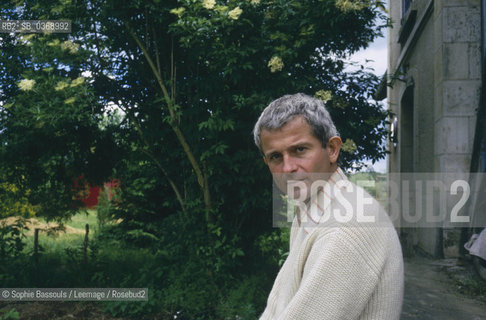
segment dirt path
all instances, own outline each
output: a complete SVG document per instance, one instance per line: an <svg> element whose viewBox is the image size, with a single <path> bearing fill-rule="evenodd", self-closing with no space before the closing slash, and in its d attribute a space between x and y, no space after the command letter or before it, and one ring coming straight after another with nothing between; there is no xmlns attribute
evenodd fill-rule
<svg viewBox="0 0 486 320"><path fill-rule="evenodd" d="M57 232L61 232L71 234L84 234L85 230L74 228L68 225L64 225L62 229L59 229L59 224L52 222L47 223L41 222L35 218L30 218L24 219L17 217L10 217L8 218L0 219L0 224L11 225L17 223L18 220L24 220L24 226L28 228L26 235L33 235L36 228L45 231L50 231L54 233L58 230Z"/></svg>
<svg viewBox="0 0 486 320"><path fill-rule="evenodd" d="M486 320L486 304L478 300L458 293L457 287L447 273L455 268L455 260L430 260L422 258L413 258L405 261L405 294L401 320L420 319L427 320L431 319L450 320ZM471 272L466 269L458 271Z"/></svg>

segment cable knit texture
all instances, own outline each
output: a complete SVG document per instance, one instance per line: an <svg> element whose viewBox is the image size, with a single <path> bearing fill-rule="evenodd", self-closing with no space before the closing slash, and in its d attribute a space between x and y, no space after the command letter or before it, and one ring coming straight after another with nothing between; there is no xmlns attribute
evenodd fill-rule
<svg viewBox="0 0 486 320"><path fill-rule="evenodd" d="M400 318L403 295L403 261L401 247L395 230L385 211L372 197L357 186L348 181L339 168L328 181L337 191L332 194L322 191L310 207L317 208L319 219L314 216L295 218L292 226L290 240L290 252L275 281L267 302L267 307L259 320L304 320L371 319L391 320ZM352 207L353 219L345 219L346 208ZM358 217L358 212L368 219L372 216L373 222L363 222ZM323 210L322 203L329 203ZM359 199L366 196L366 200ZM328 197L327 202L323 198Z"/></svg>

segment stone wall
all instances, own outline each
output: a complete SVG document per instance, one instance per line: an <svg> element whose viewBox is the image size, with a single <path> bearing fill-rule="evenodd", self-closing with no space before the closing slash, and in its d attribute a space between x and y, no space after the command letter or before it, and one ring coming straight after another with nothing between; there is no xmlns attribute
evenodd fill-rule
<svg viewBox="0 0 486 320"><path fill-rule="evenodd" d="M413 20L402 19L401 1L389 0L389 10L393 26L389 31L389 59L388 70L390 86L387 91L389 108L398 118L399 127L397 148L391 145L388 166L389 172L469 172L476 120L476 111L479 104L480 88L480 0L416 0L412 2ZM402 228L401 232L404 248L418 247L435 256L447 255L452 256L457 253L457 231L448 229L425 229L415 225L415 228ZM406 22L410 28L408 37L400 36L405 28Z"/></svg>

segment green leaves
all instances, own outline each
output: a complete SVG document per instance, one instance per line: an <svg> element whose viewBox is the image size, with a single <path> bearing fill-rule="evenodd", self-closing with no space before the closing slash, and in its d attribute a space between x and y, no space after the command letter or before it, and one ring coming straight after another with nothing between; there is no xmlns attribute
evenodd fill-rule
<svg viewBox="0 0 486 320"><path fill-rule="evenodd" d="M200 122L198 126L198 130L207 129L213 131L217 131L222 132L230 130L233 131L235 128L234 121L231 119L227 119L225 120L218 117L218 115L215 115L210 117L207 121Z"/></svg>
<svg viewBox="0 0 486 320"><path fill-rule="evenodd" d="M27 228L24 226L25 220L17 219L16 221L12 221L9 223L4 220L0 223L0 261L10 258L10 257L20 255L25 245L23 238L25 238L24 231Z"/></svg>
<svg viewBox="0 0 486 320"><path fill-rule="evenodd" d="M211 316L216 308L208 303L207 292L215 293L222 283L230 283L240 267L252 264L259 268L275 268L285 256L288 234L278 231L271 233L271 178L253 142L252 129L262 110L272 100L286 93L304 92L324 100L350 152L343 152L343 167L350 166L367 158L378 159L384 155L383 141L385 112L369 98L378 79L362 70L346 73L344 57L364 46L381 32L372 22L381 14L373 5L358 10L342 11L334 1L184 0L174 1L140 0L41 1L26 0L24 9L16 12L12 6L0 9L7 19L27 19L35 17L72 19L74 28L72 34L2 35L0 45L0 169L10 186L21 180L23 189L31 192L23 201L39 208L39 213L51 218L66 218L74 210L72 181L83 175L87 181L99 184L113 176L122 182L122 200L109 214L123 221L110 231L129 242L165 250L166 275L158 271L160 280L171 279L161 292L166 306L183 306L191 315L202 314ZM261 244L264 259L256 259L254 254ZM190 279L200 281L191 287L186 287Z"/></svg>

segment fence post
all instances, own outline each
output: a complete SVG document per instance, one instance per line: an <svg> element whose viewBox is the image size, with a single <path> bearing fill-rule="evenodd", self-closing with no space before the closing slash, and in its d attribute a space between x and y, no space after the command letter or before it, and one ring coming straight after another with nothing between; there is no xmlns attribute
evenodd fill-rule
<svg viewBox="0 0 486 320"><path fill-rule="evenodd" d="M85 234L83 250L84 263L86 266L87 262L87 254L88 242L89 228L89 224L86 224L85 228L86 232Z"/></svg>
<svg viewBox="0 0 486 320"><path fill-rule="evenodd" d="M34 261L37 266L38 260L38 249L39 245L38 242L39 228L35 228L34 233Z"/></svg>

